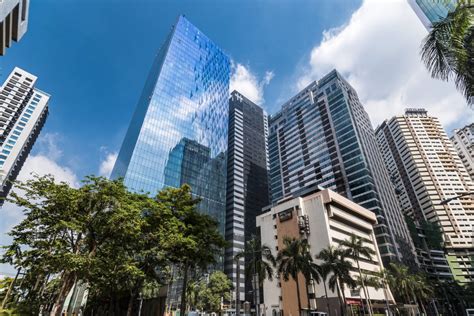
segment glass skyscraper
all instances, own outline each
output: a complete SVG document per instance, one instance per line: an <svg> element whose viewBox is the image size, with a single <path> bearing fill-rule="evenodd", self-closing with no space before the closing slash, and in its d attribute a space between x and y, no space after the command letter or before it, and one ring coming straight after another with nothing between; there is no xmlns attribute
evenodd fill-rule
<svg viewBox="0 0 474 316"><path fill-rule="evenodd" d="M432 23L438 22L447 16L450 11L454 10L456 6L457 0L436 1L432 0L409 0L409 3L421 21L425 26L428 30L431 27Z"/></svg>
<svg viewBox="0 0 474 316"><path fill-rule="evenodd" d="M200 211L210 215L219 221L222 233L224 233L225 209L226 158L228 126L228 105L230 70L230 61L228 56L213 42L183 16L180 16L168 37L158 52L127 132L111 175L113 179L122 178L129 189L136 191L143 191L153 195L166 186L178 187L185 183L190 184L194 194L201 198Z"/></svg>

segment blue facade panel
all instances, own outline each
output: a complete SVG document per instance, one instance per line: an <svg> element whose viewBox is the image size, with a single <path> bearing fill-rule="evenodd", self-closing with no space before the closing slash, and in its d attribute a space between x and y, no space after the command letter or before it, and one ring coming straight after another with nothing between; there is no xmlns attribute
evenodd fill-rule
<svg viewBox="0 0 474 316"><path fill-rule="evenodd" d="M200 210L211 215L220 222L223 231L225 216L225 206L226 160L228 125L228 105L230 70L230 61L228 56L184 17L180 16L170 35L156 57L125 138L110 178L122 178L129 189L136 191L143 191L153 195L166 186L176 187L186 183L192 185L193 193L202 199Z"/></svg>

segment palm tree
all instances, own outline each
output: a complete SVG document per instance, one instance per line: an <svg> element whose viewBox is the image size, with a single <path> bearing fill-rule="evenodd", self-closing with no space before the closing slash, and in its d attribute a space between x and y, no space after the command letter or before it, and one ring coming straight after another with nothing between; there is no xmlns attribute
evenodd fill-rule
<svg viewBox="0 0 474 316"><path fill-rule="evenodd" d="M408 304L411 303L411 299L410 299L412 291L413 285L413 280L409 271L407 267L399 264L390 263L389 268L387 275L387 281L391 290L398 294L399 298Z"/></svg>
<svg viewBox="0 0 474 316"><path fill-rule="evenodd" d="M346 248L345 250L348 256L355 260L356 262L359 274L359 278L361 282L362 288L364 292L367 303L369 315L372 315L373 313L370 300L368 297L368 292L364 280L360 266L360 260L361 256L367 258L368 260L372 260L372 256L375 255L375 251L371 247L365 246L362 238L355 235L356 234L351 234L350 238L341 242L340 245Z"/></svg>
<svg viewBox="0 0 474 316"><path fill-rule="evenodd" d="M363 275L356 278L356 282L359 286L364 287L364 286L368 287L372 287L377 290L383 288L383 284L379 278L375 276L371 276L366 274ZM369 302L371 300L370 295L370 293L367 289L367 298ZM373 309L372 312L373 314Z"/></svg>
<svg viewBox="0 0 474 316"><path fill-rule="evenodd" d="M425 314L427 314L426 311L424 304L429 298L433 296L434 292L433 288L430 286L428 281L425 275L423 274L417 274L412 276L413 280L413 285L412 287L413 291L413 295L418 301L418 303Z"/></svg>
<svg viewBox="0 0 474 316"><path fill-rule="evenodd" d="M299 314L302 311L299 284L299 274L301 273L305 280L306 289L307 289L312 279L318 283L320 282L320 267L314 263L309 248L311 247L306 239L300 239L285 237L283 241L285 247L279 251L277 256L278 268L278 274L283 276L284 281L289 281L290 276L296 283L298 306ZM310 309L309 298L308 296L308 309Z"/></svg>
<svg viewBox="0 0 474 316"><path fill-rule="evenodd" d="M459 0L455 9L447 14L445 18L438 22L433 23L430 32L424 41L421 52L421 57L432 77L446 81L453 79L457 88L465 97L471 107L474 103L474 5L471 0Z"/></svg>
<svg viewBox="0 0 474 316"><path fill-rule="evenodd" d="M352 267L352 263L346 259L347 255L346 251L341 248L336 248L332 246L328 246L319 253L315 258L322 260L323 262L321 269L331 275L328 281L329 288L333 291L338 291L337 292L341 307L341 312L344 316L346 313L346 301L344 291L346 284L352 288L357 285L350 275L350 271Z"/></svg>
<svg viewBox="0 0 474 316"><path fill-rule="evenodd" d="M237 263L237 270L240 274L239 267L240 259L245 258L245 270L246 278L253 278L252 286L254 295L253 295L255 307L258 315L259 315L259 303L257 297L257 292L262 285L265 279L273 280L273 276L274 272L273 269L276 265L276 260L272 253L270 247L264 244L262 245L259 239L254 237L246 242L244 250L237 254L234 259ZM239 306L238 312L240 312L240 290L238 285L236 289L237 306Z"/></svg>
<svg viewBox="0 0 474 316"><path fill-rule="evenodd" d="M422 311L426 314L426 310L424 304L428 298L432 297L434 293L432 286L430 286L425 274L411 274L408 267L398 264L391 263L387 279L389 284L390 288L400 295L406 303L412 303L418 304Z"/></svg>

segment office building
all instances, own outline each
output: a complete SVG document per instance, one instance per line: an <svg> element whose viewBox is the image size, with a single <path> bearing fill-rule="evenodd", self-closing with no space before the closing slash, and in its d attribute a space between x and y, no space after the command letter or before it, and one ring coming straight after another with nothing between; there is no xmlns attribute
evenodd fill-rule
<svg viewBox="0 0 474 316"><path fill-rule="evenodd" d="M421 225L426 222L434 224L441 232L447 260L455 279L460 282L474 281L474 231L474 197L470 192L474 193L474 185L452 144L438 119L429 115L425 109L407 109L404 115L396 116L384 122L377 128L376 134L388 171L397 190L400 204L405 214Z"/></svg>
<svg viewBox="0 0 474 316"><path fill-rule="evenodd" d="M269 151L271 196L274 202L297 193L302 189L316 185L333 190L376 214L377 224L375 231L380 252L385 263L400 260L414 266L415 251L410 235L399 206L395 192L381 156L370 120L358 98L357 93L338 72L334 70L320 80L312 83L283 105L282 109L269 119Z"/></svg>
<svg viewBox="0 0 474 316"><path fill-rule="evenodd" d="M341 241L349 239L352 234L364 239L364 245L374 250L375 254L372 258L361 258L360 263L361 269L368 274L379 272L383 267L373 227L377 221L375 214L329 189L314 188L307 190L292 198L285 199L266 209L264 213L257 217L257 225L260 231L262 243L267 245L276 253L285 246L283 242L285 237L296 238L306 238L309 244L312 257L316 256L321 250L330 246L338 247ZM291 278L286 282L280 277L272 280L265 280L263 285L264 309L265 316L280 315L301 315L298 309L296 282ZM317 283L312 280L306 288L303 276L299 275L299 280L302 310L310 309L328 313L328 307L332 316L340 316L340 305L337 292L327 288L327 298L323 282ZM388 288L378 288L368 287L368 298L366 298L363 290L345 287L344 293L346 301L358 316L362 302L370 300L376 313L384 314L383 310L386 305L394 302L392 294ZM349 259L352 263L351 276L356 279L358 275L357 266L353 259Z"/></svg>
<svg viewBox="0 0 474 316"><path fill-rule="evenodd" d="M178 187L186 183L191 185L193 193L203 199L199 206L201 211L212 216L220 222L222 234L224 234L225 208L226 159L228 122L228 105L230 62L226 54L205 35L188 21L184 16L180 16L168 37L157 54L113 169L111 178L122 178L129 189L147 192L153 195L166 186Z"/></svg>
<svg viewBox="0 0 474 316"><path fill-rule="evenodd" d="M449 12L454 10L458 0L435 1L437 0L407 0L412 8L424 26L429 30L434 22L438 22L447 16Z"/></svg>
<svg viewBox="0 0 474 316"><path fill-rule="evenodd" d="M29 0L0 0L0 57L6 54L6 48L10 47L13 41L18 42L27 31L28 23Z"/></svg>
<svg viewBox="0 0 474 316"><path fill-rule="evenodd" d="M232 91L229 103L229 131L227 173L228 175L227 186L226 229L225 236L230 245L225 254L225 272L233 282L235 290L237 286L237 269L241 270L239 276L240 297L236 302L253 301L251 291L251 281L245 277L245 265L247 258L242 258L238 265L234 259L236 255L244 249L245 243L256 236L256 216L261 213L262 208L269 205L267 171L267 146L268 122L266 113L258 106L237 91ZM236 299L237 291L234 291L233 303Z"/></svg>
<svg viewBox="0 0 474 316"><path fill-rule="evenodd" d="M453 143L455 148L472 180L474 181L474 122L462 128L454 130L454 134L451 138L452 143Z"/></svg>
<svg viewBox="0 0 474 316"><path fill-rule="evenodd" d="M123 178L125 185L131 190L148 192L151 196L166 187L178 187L186 183L191 186L193 194L201 199L198 207L199 211L218 220L223 237L225 232L226 192L226 158L228 134L228 108L230 69L230 59L218 46L183 16L179 16L173 28L156 56L111 174L112 179ZM168 307L178 308L180 300L181 282L177 272L174 281L168 290Z"/></svg>
<svg viewBox="0 0 474 316"><path fill-rule="evenodd" d="M14 69L0 88L0 159L0 180L1 186L0 191L1 203L8 194L12 186L12 183L16 178L25 161L45 122L48 112L48 107L49 95L35 88L37 77L19 68Z"/></svg>

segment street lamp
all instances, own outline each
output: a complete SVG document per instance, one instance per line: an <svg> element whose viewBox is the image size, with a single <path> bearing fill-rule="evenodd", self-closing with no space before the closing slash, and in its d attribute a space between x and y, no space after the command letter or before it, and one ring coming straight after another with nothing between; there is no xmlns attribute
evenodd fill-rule
<svg viewBox="0 0 474 316"><path fill-rule="evenodd" d="M474 194L473 192L464 192L454 197L447 199L443 200L438 204L441 205L445 205L454 200L456 200L462 197L472 195Z"/></svg>

